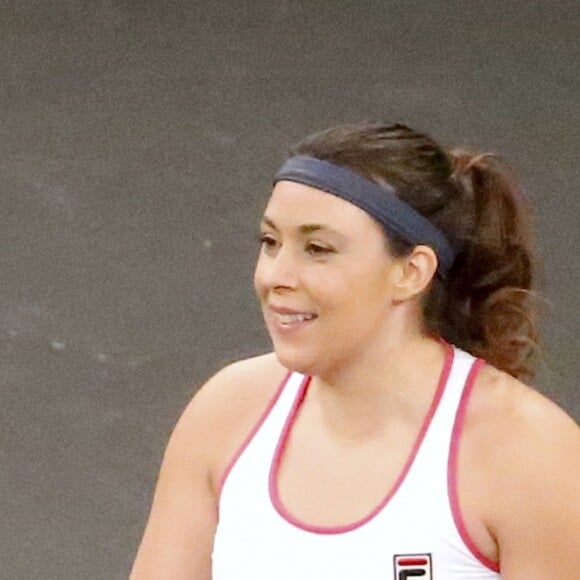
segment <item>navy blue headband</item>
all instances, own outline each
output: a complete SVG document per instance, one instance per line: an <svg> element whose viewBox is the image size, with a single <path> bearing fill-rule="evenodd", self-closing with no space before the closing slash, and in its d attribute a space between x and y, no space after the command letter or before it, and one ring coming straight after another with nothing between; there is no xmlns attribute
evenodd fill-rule
<svg viewBox="0 0 580 580"><path fill-rule="evenodd" d="M307 156L295 156L286 160L275 176L274 183L284 180L300 183L337 196L352 203L366 212L390 232L394 232L411 244L431 246L438 258L438 273L443 279L454 261L455 253L445 235L428 220L396 195L394 189L388 186L383 187L361 176L348 168Z"/></svg>

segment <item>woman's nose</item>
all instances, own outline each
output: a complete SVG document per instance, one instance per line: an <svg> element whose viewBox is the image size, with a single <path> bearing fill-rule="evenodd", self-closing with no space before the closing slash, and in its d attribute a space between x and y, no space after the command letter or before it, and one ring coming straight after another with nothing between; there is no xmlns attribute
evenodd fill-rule
<svg viewBox="0 0 580 580"><path fill-rule="evenodd" d="M290 247L280 247L276 254L271 256L265 255L261 256L257 270L257 274L263 285L271 289L282 288L295 288L297 284L298 274L298 266L296 258Z"/></svg>

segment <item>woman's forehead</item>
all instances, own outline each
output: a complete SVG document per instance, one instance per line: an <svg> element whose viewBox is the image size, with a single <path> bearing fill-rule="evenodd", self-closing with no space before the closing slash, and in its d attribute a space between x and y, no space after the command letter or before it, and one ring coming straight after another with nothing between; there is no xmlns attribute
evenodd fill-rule
<svg viewBox="0 0 580 580"><path fill-rule="evenodd" d="M264 219L278 227L301 227L311 224L317 224L339 231L344 230L349 231L359 229L380 228L376 221L364 211L353 204L334 195L312 187L289 181L278 181L274 188L264 213Z"/></svg>

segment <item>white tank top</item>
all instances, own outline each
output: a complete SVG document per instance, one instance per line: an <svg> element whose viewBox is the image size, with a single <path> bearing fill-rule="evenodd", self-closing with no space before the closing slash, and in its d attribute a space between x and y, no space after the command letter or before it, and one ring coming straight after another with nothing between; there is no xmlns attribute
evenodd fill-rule
<svg viewBox="0 0 580 580"><path fill-rule="evenodd" d="M308 387L309 378L296 373L289 374L257 424L230 463L223 477L219 505L219 517L212 558L212 580L404 580L411 577L426 580L488 580L500 578L498 566L479 552L467 533L458 507L456 481L457 449L467 401L476 375L483 362L462 351L448 346L445 364L433 402L402 473L379 506L361 520L339 527L317 527L299 521L286 511L277 494L276 477L281 454L296 415Z"/></svg>

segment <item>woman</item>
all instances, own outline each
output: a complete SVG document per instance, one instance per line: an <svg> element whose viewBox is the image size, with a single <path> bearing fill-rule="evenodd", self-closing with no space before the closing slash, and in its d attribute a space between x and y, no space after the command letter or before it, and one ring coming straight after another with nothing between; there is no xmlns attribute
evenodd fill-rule
<svg viewBox="0 0 580 580"><path fill-rule="evenodd" d="M519 381L532 375L536 341L528 218L523 197L497 160L460 151L446 152L430 138L401 125L364 124L334 128L302 141L279 171L261 225L261 248L254 281L275 353L235 363L218 373L198 392L179 421L166 452L148 525L132 572L132 579L258 580L437 579L575 580L580 577L580 434L575 422L551 402Z"/></svg>

